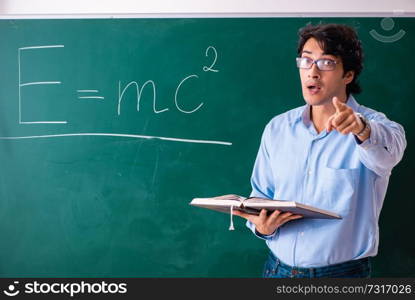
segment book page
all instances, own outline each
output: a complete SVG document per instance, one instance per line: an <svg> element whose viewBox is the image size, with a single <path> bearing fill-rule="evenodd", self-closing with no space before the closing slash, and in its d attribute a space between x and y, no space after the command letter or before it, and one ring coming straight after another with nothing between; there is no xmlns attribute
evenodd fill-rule
<svg viewBox="0 0 415 300"><path fill-rule="evenodd" d="M246 198L248 199L244 200L244 204L247 205L249 203L261 203L265 204L270 203L268 204L273 204L277 205L281 203L286 203L291 201L277 200L275 200L263 198L259 198L255 197L256 198Z"/></svg>
<svg viewBox="0 0 415 300"><path fill-rule="evenodd" d="M224 195L215 197L212 199L227 200L233 200L242 202L243 201L248 198L239 195L233 194L227 194L229 195Z"/></svg>

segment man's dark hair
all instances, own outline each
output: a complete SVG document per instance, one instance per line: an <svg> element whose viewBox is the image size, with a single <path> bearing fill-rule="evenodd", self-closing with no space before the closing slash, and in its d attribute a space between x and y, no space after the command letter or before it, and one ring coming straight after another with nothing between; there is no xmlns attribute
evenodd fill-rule
<svg viewBox="0 0 415 300"><path fill-rule="evenodd" d="M354 29L346 25L336 24L327 24L311 25L311 24L304 27L299 30L299 37L297 53L300 56L306 41L314 37L318 42L324 53L340 57L342 61L344 70L344 74L349 71L354 71L354 79L346 87L346 93L348 97L350 93L357 94L362 91L357 79L363 68L363 53L360 41Z"/></svg>

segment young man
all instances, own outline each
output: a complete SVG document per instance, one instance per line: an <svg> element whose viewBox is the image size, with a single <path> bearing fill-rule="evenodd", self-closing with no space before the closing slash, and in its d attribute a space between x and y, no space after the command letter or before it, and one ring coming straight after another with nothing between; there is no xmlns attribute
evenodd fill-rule
<svg viewBox="0 0 415 300"><path fill-rule="evenodd" d="M268 216L264 209L258 217L237 211L233 213L247 219L247 226L259 237L265 240L271 251L264 269L263 277L370 277L370 257L377 254L379 238L378 220L392 168L401 160L406 144L403 127L387 119L385 115L358 104L353 96L361 91L357 79L362 69L362 51L360 42L354 30L346 25L326 24L316 26L310 25L300 30L297 62L305 105L274 117L265 128L251 180L253 190L251 196L296 201L331 211L342 216L341 220L305 219L298 215L276 211Z"/></svg>

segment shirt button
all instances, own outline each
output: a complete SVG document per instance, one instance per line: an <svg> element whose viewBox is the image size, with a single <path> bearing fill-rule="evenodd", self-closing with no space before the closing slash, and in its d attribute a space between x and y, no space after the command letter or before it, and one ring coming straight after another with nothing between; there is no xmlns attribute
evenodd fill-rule
<svg viewBox="0 0 415 300"><path fill-rule="evenodd" d="M304 232L301 232L300 235L303 236L304 236Z"/></svg>
<svg viewBox="0 0 415 300"><path fill-rule="evenodd" d="M308 172L309 175L313 174L312 173L311 168Z"/></svg>

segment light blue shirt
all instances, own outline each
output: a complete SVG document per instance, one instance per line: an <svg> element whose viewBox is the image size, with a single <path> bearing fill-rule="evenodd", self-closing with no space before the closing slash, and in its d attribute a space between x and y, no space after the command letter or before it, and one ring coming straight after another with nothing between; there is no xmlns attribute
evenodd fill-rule
<svg viewBox="0 0 415 300"><path fill-rule="evenodd" d="M379 229L378 222L392 168L401 160L406 145L405 134L402 126L390 120L383 114L358 104L351 95L346 104L356 112L360 113L368 119L371 127L370 139L360 143L353 134L343 135L334 130L328 133L325 129L318 134L310 118L310 106L306 105L289 111L273 118L265 128L251 178L252 192L250 197L263 197L273 199L294 201L334 212L340 215L343 219L301 219L287 222L276 230L274 234L267 236L260 236L255 230L255 225L248 221L247 226L259 237L264 239L272 252L283 262L292 266L303 267L319 267L377 255L379 239Z"/></svg>

